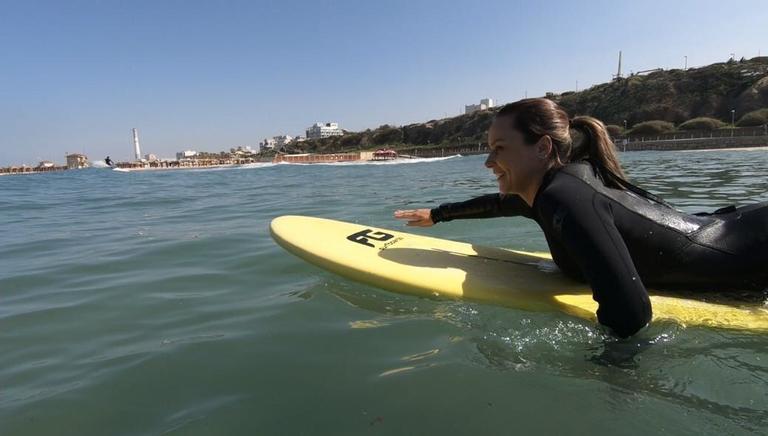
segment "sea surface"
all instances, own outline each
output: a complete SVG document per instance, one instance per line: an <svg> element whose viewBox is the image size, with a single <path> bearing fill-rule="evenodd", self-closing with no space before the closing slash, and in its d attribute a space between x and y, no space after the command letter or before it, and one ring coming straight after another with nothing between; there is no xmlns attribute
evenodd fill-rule
<svg viewBox="0 0 768 436"><path fill-rule="evenodd" d="M681 435L766 434L768 423L768 335L657 323L630 340L616 341L595 324L560 313L537 313L473 303L424 299L390 293L344 279L307 264L278 247L268 235L270 219L285 214L302 214L403 229L391 216L395 209L429 207L495 191L496 185L480 156L376 164L254 165L245 168L121 173L102 168L0 178L0 435L427 435L530 434ZM620 155L631 179L686 211L695 212L768 200L768 150L692 152L635 152ZM526 250L546 250L545 238L535 224L522 218L456 221L414 231L433 236Z"/></svg>

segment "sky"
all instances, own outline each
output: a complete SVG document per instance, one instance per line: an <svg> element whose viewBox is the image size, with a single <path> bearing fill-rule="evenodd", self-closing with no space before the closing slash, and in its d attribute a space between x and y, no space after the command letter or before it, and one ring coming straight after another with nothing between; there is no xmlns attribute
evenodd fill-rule
<svg viewBox="0 0 768 436"><path fill-rule="evenodd" d="M33 165L44 159L63 164L66 153L83 152L95 161L109 155L117 161L132 159L131 128L138 128L143 152L171 158L181 150L219 151L242 145L255 146L266 137L283 134L298 135L315 122L338 122L343 129L357 131L385 124L401 125L461 114L464 105L489 97L501 102L587 87L609 81L617 68L618 51L622 50L624 72L656 68L683 68L686 55L689 67L725 61L734 53L736 58L768 55L768 8L765 1L527 1L238 1L77 1L0 0L0 166L24 164Z"/></svg>

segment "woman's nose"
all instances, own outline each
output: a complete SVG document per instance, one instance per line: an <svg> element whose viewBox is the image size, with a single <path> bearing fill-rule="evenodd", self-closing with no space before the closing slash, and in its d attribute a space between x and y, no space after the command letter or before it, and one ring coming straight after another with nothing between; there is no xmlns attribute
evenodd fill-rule
<svg viewBox="0 0 768 436"><path fill-rule="evenodd" d="M495 163L493 158L492 154L489 154L485 161L484 165L488 168L492 168Z"/></svg>

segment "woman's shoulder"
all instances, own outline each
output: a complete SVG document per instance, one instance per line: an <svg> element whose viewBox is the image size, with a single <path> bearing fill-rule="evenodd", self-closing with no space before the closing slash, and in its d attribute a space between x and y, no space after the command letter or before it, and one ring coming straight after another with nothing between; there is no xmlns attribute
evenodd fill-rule
<svg viewBox="0 0 768 436"><path fill-rule="evenodd" d="M546 209L556 209L572 207L580 207L584 205L586 201L591 201L592 196L598 191L597 186L591 179L595 179L589 164L579 163L572 163L559 168L548 174L547 178L536 200L537 205ZM600 184L599 180L595 181Z"/></svg>
<svg viewBox="0 0 768 436"><path fill-rule="evenodd" d="M563 193L567 195L569 193L584 190L595 190L603 187L603 183L598 177L593 167L587 162L573 162L552 170L545 178L546 191L552 193Z"/></svg>

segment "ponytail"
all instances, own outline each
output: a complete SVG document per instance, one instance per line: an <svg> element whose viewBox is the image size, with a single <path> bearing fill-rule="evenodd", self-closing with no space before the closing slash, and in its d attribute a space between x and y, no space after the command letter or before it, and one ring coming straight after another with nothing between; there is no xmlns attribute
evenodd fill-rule
<svg viewBox="0 0 768 436"><path fill-rule="evenodd" d="M568 160L572 162L587 160L594 166L605 183L617 188L623 188L619 183L618 187L614 179L618 178L626 181L626 177L620 164L615 147L603 123L598 119L587 116L577 116L570 120L569 127L581 133L583 137L579 144L574 144Z"/></svg>
<svg viewBox="0 0 768 436"><path fill-rule="evenodd" d="M603 123L598 119L587 116L577 116L570 120L569 127L583 134L583 140L578 144L574 144L568 160L572 162L583 160L589 161L597 171L606 186L627 190L647 199L669 207L673 207L659 197L644 190L630 183L627 179L620 164L615 147Z"/></svg>

